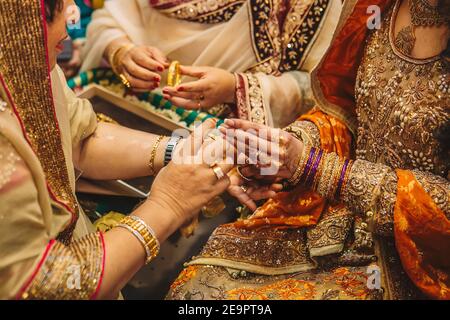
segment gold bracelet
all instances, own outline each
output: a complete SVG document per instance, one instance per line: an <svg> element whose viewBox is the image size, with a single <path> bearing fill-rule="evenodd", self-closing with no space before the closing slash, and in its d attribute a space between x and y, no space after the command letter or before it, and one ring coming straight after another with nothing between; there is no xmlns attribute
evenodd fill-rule
<svg viewBox="0 0 450 320"><path fill-rule="evenodd" d="M304 170L307 160L311 150L311 146L304 144L304 146L302 154L300 155L296 170L295 171L291 178L287 181L293 186L297 185L299 183L299 179Z"/></svg>
<svg viewBox="0 0 450 320"><path fill-rule="evenodd" d="M319 180L317 188L317 192L323 197L327 197L327 189L329 182L331 178L332 170L332 164L334 163L335 153L327 153L325 159L324 158L325 163L323 171Z"/></svg>
<svg viewBox="0 0 450 320"><path fill-rule="evenodd" d="M136 45L132 43L127 43L129 44L124 44L119 46L110 54L109 59L110 64L112 69L114 73L118 75L121 74L120 70L118 69L119 63L117 60L120 52L124 51L124 55L125 54L136 46Z"/></svg>
<svg viewBox="0 0 450 320"><path fill-rule="evenodd" d="M167 82L168 86L174 87L180 84L181 83L180 64L178 61L173 61L170 65L169 67L168 74Z"/></svg>
<svg viewBox="0 0 450 320"><path fill-rule="evenodd" d="M149 162L149 166L151 174L151 175L155 175L156 174L155 165L155 160L157 152L158 146L159 148L160 143L164 137L163 135L159 135L153 147L151 152L151 156Z"/></svg>
<svg viewBox="0 0 450 320"><path fill-rule="evenodd" d="M140 241L144 248L146 253L146 257L145 264L147 264L156 257L160 249L160 245L158 241L155 236L154 232L143 220L136 216L128 216L123 218L120 223L117 227L121 227L126 229L129 231Z"/></svg>

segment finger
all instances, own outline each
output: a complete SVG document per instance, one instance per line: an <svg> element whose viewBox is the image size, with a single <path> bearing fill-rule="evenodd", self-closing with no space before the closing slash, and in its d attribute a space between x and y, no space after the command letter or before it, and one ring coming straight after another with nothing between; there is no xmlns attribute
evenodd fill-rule
<svg viewBox="0 0 450 320"><path fill-rule="evenodd" d="M132 60L128 60L124 65L125 70L134 77L144 81L159 82L160 82L161 78L157 73L153 72L141 67L137 63Z"/></svg>
<svg viewBox="0 0 450 320"><path fill-rule="evenodd" d="M215 129L217 121L216 119L212 118L205 120L200 126L199 126L195 129L192 135L193 136L194 146L197 153L202 147L205 140L205 139L210 132Z"/></svg>
<svg viewBox="0 0 450 320"><path fill-rule="evenodd" d="M201 77L204 73L204 67L192 66L185 66L181 65L180 68L180 73L183 75L189 76L197 78L201 78Z"/></svg>
<svg viewBox="0 0 450 320"><path fill-rule="evenodd" d="M188 82L180 85L175 88L177 91L184 92L205 92L209 90L209 81L205 79L200 79L200 80Z"/></svg>
<svg viewBox="0 0 450 320"><path fill-rule="evenodd" d="M270 141L274 141L278 142L280 135L281 130L277 128L273 128L260 124L245 120L239 119L226 119L224 122L228 127L236 129L240 129L244 131L257 132L257 135L265 137Z"/></svg>
<svg viewBox="0 0 450 320"><path fill-rule="evenodd" d="M169 101L174 105L178 107L180 107L191 110L196 110L201 108L201 103L200 105L198 101L196 103L195 101L177 97L173 97L169 95L165 94L163 94L163 98Z"/></svg>
<svg viewBox="0 0 450 320"><path fill-rule="evenodd" d="M159 86L159 83L155 82L144 81L133 76L127 71L123 69L123 73L127 80L129 81L132 88L135 91L148 92L146 91L152 90Z"/></svg>
<svg viewBox="0 0 450 320"><path fill-rule="evenodd" d="M183 98L188 100L199 101L202 95L198 93L186 92L182 92L178 91L173 88L169 87L165 87L163 90L163 94L166 94L172 97L176 97Z"/></svg>
<svg viewBox="0 0 450 320"><path fill-rule="evenodd" d="M251 197L239 186L230 186L228 190L230 194L231 195L237 199L242 205L244 205L250 209L250 210L254 211L258 208L257 207L255 203Z"/></svg>
<svg viewBox="0 0 450 320"><path fill-rule="evenodd" d="M157 62L161 63L165 68L169 67L170 62L169 61L167 57L157 48L153 47L147 47L147 50Z"/></svg>
<svg viewBox="0 0 450 320"><path fill-rule="evenodd" d="M260 188L249 188L247 192L252 200L258 201L259 200L271 198L275 197L277 193L274 191L269 189L269 187L264 187Z"/></svg>
<svg viewBox="0 0 450 320"><path fill-rule="evenodd" d="M140 51L138 51L132 55L132 57L135 63L144 68L148 70L163 72L164 70L164 65L151 57L152 56L145 54L147 53Z"/></svg>

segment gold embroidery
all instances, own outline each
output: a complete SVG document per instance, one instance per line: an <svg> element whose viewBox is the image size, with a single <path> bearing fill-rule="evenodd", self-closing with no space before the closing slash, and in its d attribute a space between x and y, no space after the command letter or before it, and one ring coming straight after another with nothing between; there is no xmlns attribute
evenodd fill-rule
<svg viewBox="0 0 450 320"><path fill-rule="evenodd" d="M91 299L99 286L103 271L103 261L104 257L102 240L100 233L94 233L73 242L70 246L66 246L61 243L54 242L40 269L29 286L22 295L21 299L42 299L51 300L56 299L60 300L69 299Z"/></svg>
<svg viewBox="0 0 450 320"><path fill-rule="evenodd" d="M373 31L368 39L362 62L359 68L355 90L356 94L357 112L359 127L357 136L357 158L367 160L376 163L384 163L392 168L413 169L424 171L429 171L441 176L446 176L449 169L449 161L440 155L440 143L435 135L450 122L449 104L450 106L450 96L447 89L450 82L450 63L440 56L425 60L415 60L397 53L393 43L392 24L394 16L392 8L382 24L382 29Z"/></svg>
<svg viewBox="0 0 450 320"><path fill-rule="evenodd" d="M230 20L234 15L242 6L245 2L245 0L199 0L195 1L190 1L174 7L166 8L167 6L163 4L155 7L157 9L161 12L173 18L195 22L209 24L222 23Z"/></svg>
<svg viewBox="0 0 450 320"><path fill-rule="evenodd" d="M46 49L44 41L36 41L36 39L44 39L43 20L40 1L24 0L19 7L17 0L2 0L0 4L0 11L2 18L0 22L0 30L9 30L13 24L16 32L0 32L0 38L2 50L0 50L0 74L6 85L6 90L12 103L12 107L19 116L21 124L27 139L40 160L53 198L61 203L71 211L73 215L72 221L60 235L61 240L69 244L78 214L78 209L74 194L71 189L60 134L53 103L49 73L45 55Z"/></svg>
<svg viewBox="0 0 450 320"><path fill-rule="evenodd" d="M305 242L305 229L287 230L264 229L258 230L253 230L239 229L231 226L223 225L216 229L198 256L193 258L193 262L200 258L214 258L227 259L232 261L249 263L253 265L281 268L296 265L301 265L310 263Z"/></svg>
<svg viewBox="0 0 450 320"><path fill-rule="evenodd" d="M288 71L301 69L300 68L310 47L314 42L316 34L323 22L330 0L321 0L291 1L292 5L286 17L283 27L282 32L280 32L280 21L278 21L277 14L279 12L280 2L272 0L250 0L251 29L253 37L253 42L254 50L258 60L258 64L247 71L254 72L262 72L276 75Z"/></svg>
<svg viewBox="0 0 450 320"><path fill-rule="evenodd" d="M318 148L321 144L320 138L320 134L319 130L315 124L309 121L296 121L287 127L284 130L294 135L297 139L301 140L306 144Z"/></svg>

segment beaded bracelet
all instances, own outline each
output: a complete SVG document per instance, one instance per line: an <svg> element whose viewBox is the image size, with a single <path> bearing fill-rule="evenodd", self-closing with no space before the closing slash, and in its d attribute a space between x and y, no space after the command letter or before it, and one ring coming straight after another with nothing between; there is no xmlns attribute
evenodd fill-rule
<svg viewBox="0 0 450 320"><path fill-rule="evenodd" d="M147 264L156 257L159 252L160 248L160 244L156 237L154 231L140 218L134 215L123 218L117 226L125 229L131 232L140 242L143 246L146 253L146 257L145 264Z"/></svg>

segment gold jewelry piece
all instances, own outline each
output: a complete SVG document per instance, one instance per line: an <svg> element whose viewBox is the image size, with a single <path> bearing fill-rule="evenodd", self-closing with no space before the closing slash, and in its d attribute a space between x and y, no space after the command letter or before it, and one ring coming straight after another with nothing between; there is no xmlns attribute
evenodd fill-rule
<svg viewBox="0 0 450 320"><path fill-rule="evenodd" d="M225 177L225 175L222 169L216 164L210 168L214 171L214 172L218 180L220 180Z"/></svg>
<svg viewBox="0 0 450 320"><path fill-rule="evenodd" d="M394 42L395 46L398 50L404 54L409 55L410 55L414 47L416 39L414 34L413 27L409 26L408 26L404 28L396 35Z"/></svg>
<svg viewBox="0 0 450 320"><path fill-rule="evenodd" d="M132 43L127 43L129 44L124 44L119 46L110 54L109 58L109 62L114 73L120 76L120 72L121 73L119 69L120 61L117 61L119 57L124 55L129 51L135 47L136 47L136 45Z"/></svg>
<svg viewBox="0 0 450 320"><path fill-rule="evenodd" d="M241 169L240 171L241 167L242 166L237 166L236 168L236 172L238 173L241 178L248 182L250 182L254 180L252 179L251 179L242 174Z"/></svg>
<svg viewBox="0 0 450 320"><path fill-rule="evenodd" d="M110 123L117 124L119 123L110 117L102 113L96 113L97 121L99 122Z"/></svg>
<svg viewBox="0 0 450 320"><path fill-rule="evenodd" d="M145 264L147 264L156 257L159 252L160 248L160 244L155 235L154 231L140 218L132 215L133 216L128 216L122 219L120 223L117 227L121 227L126 229L132 233L142 244L146 252L146 259Z"/></svg>
<svg viewBox="0 0 450 320"><path fill-rule="evenodd" d="M205 97L204 95L201 95L199 99L202 101L206 98Z"/></svg>
<svg viewBox="0 0 450 320"><path fill-rule="evenodd" d="M168 78L167 82L168 86L174 87L179 85L181 82L180 64L179 61L174 61L170 64L168 72Z"/></svg>
<svg viewBox="0 0 450 320"><path fill-rule="evenodd" d="M164 137L162 135L158 137L152 149L151 153L151 157L149 161L149 166L151 174L151 175L155 175L156 171L155 170L155 160L157 152L158 146L159 148L160 143Z"/></svg>
<svg viewBox="0 0 450 320"><path fill-rule="evenodd" d="M127 88L131 88L131 84L124 74L120 74L119 77L121 81Z"/></svg>
<svg viewBox="0 0 450 320"><path fill-rule="evenodd" d="M426 0L409 0L409 4L411 19L411 24L414 26L422 26L427 27L436 26L440 26L446 23L448 24L450 20L450 16L440 13L437 6L433 6Z"/></svg>
<svg viewBox="0 0 450 320"><path fill-rule="evenodd" d="M248 187L244 185L242 185L241 188L245 194L246 192L247 194L248 188Z"/></svg>
<svg viewBox="0 0 450 320"><path fill-rule="evenodd" d="M198 101L197 103L197 107L199 111L202 111L201 101Z"/></svg>
<svg viewBox="0 0 450 320"><path fill-rule="evenodd" d="M301 176L305 168L308 157L311 151L311 146L305 144L303 150L303 151L299 157L297 164L297 167L294 173L290 179L288 179L288 183L293 186L296 186L299 182Z"/></svg>

